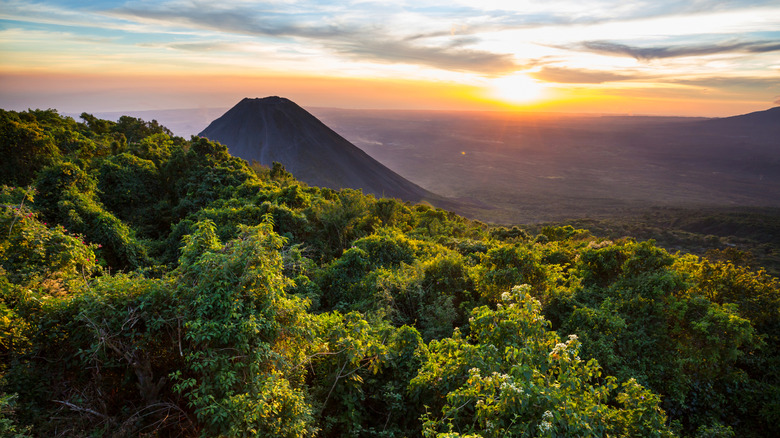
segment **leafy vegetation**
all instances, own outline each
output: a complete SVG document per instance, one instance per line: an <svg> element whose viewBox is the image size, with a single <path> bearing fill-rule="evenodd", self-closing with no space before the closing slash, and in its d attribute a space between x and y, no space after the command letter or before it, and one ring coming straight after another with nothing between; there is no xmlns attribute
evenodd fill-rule
<svg viewBox="0 0 780 438"><path fill-rule="evenodd" d="M82 122L41 110L2 113L3 153L14 160L3 163L0 219L0 434L11 436L213 436L325 437L684 436L696 437L774 436L780 421L780 287L775 277L728 254L672 254L652 242L625 238L607 240L572 225L525 228L494 227L428 206L363 195L360 191L307 187L277 163L270 169L232 157L224 146L201 139L179 139L156 123L125 117L114 123L83 114Z"/></svg>
<svg viewBox="0 0 780 438"><path fill-rule="evenodd" d="M688 252L714 260L726 261L756 269L763 268L776 277L780 275L780 209L767 207L717 208L713 207L692 209L665 207L656 207L631 215L607 219L581 219L569 221L568 224L587 229L599 235L613 239L629 236L645 240L655 240L657 245L674 252L679 251ZM566 224L546 224L534 226L537 230L546 226L560 226Z"/></svg>

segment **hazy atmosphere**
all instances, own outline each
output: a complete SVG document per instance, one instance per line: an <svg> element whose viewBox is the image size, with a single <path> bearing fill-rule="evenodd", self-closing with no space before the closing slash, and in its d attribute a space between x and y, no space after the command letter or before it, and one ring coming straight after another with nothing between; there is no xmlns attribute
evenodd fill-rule
<svg viewBox="0 0 780 438"><path fill-rule="evenodd" d="M725 116L766 109L780 100L780 5L775 1L513 1L240 1L221 3L201 1L136 1L4 0L0 2L0 106L7 109L56 108L62 112L87 112L229 107L245 96L283 95L304 106L321 106L345 108L470 110L495 109L666 115Z"/></svg>

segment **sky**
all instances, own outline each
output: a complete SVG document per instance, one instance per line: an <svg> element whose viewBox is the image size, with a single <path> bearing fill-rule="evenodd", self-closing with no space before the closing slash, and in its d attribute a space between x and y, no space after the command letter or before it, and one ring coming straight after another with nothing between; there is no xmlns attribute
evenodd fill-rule
<svg viewBox="0 0 780 438"><path fill-rule="evenodd" d="M512 0L270 1L136 0L132 1L0 0L0 109L56 108L61 112L143 110L230 107L244 97L284 96L304 106L379 109L491 110L702 116L720 117L762 110L780 105L780 0L652 0L630 1L574 0Z"/></svg>

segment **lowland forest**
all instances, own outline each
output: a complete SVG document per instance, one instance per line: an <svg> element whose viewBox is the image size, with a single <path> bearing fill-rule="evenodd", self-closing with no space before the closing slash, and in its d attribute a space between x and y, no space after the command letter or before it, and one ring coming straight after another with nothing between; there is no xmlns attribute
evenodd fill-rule
<svg viewBox="0 0 780 438"><path fill-rule="evenodd" d="M485 124L484 143L469 149L453 142L449 155L441 154L446 142L413 151L455 168L482 172L455 182L472 186L449 192L422 179L456 175L446 167L411 175L416 161L407 151L406 165L391 168L440 198L411 202L351 189L319 187L302 182L282 164L251 162L232 155L224 144L201 137L181 138L157 122L126 116L112 122L85 113L74 119L52 110L0 111L0 435L15 437L212 437L221 436L304 437L773 437L780 428L780 283L762 267L778 257L777 152L744 138L741 162L724 160L724 125L754 120L673 120L652 131L627 124L618 141L630 140L630 150L602 163L602 169L630 166L616 186L631 215L601 214L594 203L610 185L576 168L615 131L599 130L611 121L577 121L568 128L593 141L569 158L569 169L549 168L543 161L545 152L564 158L569 133L561 134L561 149L544 152L530 141L526 157L546 179L518 170L515 180L502 180L521 164L502 151L496 124ZM642 179L635 162L656 166L675 153L680 167L663 169L670 179L659 188L630 183ZM708 132L713 144L707 150L683 146L691 132ZM376 150L365 150L388 166L393 142L373 139ZM509 202L509 195L523 181L540 189L536 196ZM726 204L693 205L695 194L713 193ZM721 170L719 175L690 173L699 160ZM648 149L653 136L676 137L681 142ZM540 210L549 203L548 216L522 216L523 205ZM566 187L569 197L554 199L543 187ZM394 129L400 137L419 127L400 122ZM462 215L436 206L450 201ZM478 164L458 162L482 154Z"/></svg>

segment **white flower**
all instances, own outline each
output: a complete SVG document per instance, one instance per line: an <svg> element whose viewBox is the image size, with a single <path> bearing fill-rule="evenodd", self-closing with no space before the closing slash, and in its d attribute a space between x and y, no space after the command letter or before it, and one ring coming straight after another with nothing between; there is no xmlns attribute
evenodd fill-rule
<svg viewBox="0 0 780 438"><path fill-rule="evenodd" d="M538 429L543 433L549 431L552 427L551 419L552 420L553 419L553 415L551 411L547 410L548 411L545 411L542 417L543 421L542 420L538 426Z"/></svg>
<svg viewBox="0 0 780 438"><path fill-rule="evenodd" d="M558 343L548 355L554 357L566 352L567 348L567 345L563 343Z"/></svg>

